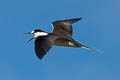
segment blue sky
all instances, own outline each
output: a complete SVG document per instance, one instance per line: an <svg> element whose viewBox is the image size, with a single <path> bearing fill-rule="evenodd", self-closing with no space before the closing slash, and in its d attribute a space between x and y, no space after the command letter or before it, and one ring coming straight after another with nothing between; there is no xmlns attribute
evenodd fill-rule
<svg viewBox="0 0 120 80"><path fill-rule="evenodd" d="M120 1L118 0L58 0L5 0L1 0L0 3L0 37L1 35L0 46L0 80L40 80L95 80L120 80L120 57L119 59L120 53L119 43L120 39L119 35L120 33L120 14L120 4L119 6ZM83 49L70 48L60 47L55 47L55 45L41 61L35 56L34 49L34 41L33 41L27 45L26 44L27 40L33 36L31 35L25 35L22 33L32 31L33 29L37 29L39 28L49 32L51 32L52 28L50 23L53 21L58 20L74 18L78 18L76 17L83 17L83 19L77 23L73 25L74 33L73 37L78 41L81 43L93 48L96 48L101 50L105 53L102 54L87 50Z"/></svg>

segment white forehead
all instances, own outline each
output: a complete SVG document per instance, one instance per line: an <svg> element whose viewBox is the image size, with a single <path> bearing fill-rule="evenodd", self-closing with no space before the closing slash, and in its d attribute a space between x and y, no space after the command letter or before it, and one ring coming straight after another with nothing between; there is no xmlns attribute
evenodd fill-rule
<svg viewBox="0 0 120 80"><path fill-rule="evenodd" d="M34 33L35 31L34 30L30 33Z"/></svg>

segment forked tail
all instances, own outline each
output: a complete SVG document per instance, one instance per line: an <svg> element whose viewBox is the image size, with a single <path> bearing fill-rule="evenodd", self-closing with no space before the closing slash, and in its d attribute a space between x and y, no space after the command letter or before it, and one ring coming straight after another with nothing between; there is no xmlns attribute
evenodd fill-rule
<svg viewBox="0 0 120 80"><path fill-rule="evenodd" d="M87 46L82 45L81 48L83 48L94 51L102 53L104 53L100 50L96 49L87 47Z"/></svg>
<svg viewBox="0 0 120 80"><path fill-rule="evenodd" d="M80 48L84 48L90 50L98 52L103 53L102 51L97 49L91 48L88 47L84 45L79 43L80 42L74 41L73 42L75 46L74 47Z"/></svg>

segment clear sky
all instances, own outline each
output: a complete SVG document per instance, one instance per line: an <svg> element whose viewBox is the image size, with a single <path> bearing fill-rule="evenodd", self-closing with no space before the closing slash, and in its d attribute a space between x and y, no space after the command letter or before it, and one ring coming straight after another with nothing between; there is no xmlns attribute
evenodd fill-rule
<svg viewBox="0 0 120 80"><path fill-rule="evenodd" d="M119 38L120 30L120 0L0 0L0 56L0 80L120 80L120 36ZM24 32L28 32L39 28L49 32L52 30L51 23L52 21L65 19L76 18L79 17L83 17L82 20L73 25L74 33L73 37L81 43L93 48L101 49L104 53L102 54L87 50L83 49L74 48L56 47L54 46L42 60L39 60L36 56L34 52L34 40L27 45L26 44L27 40L31 38L34 35L24 35Z"/></svg>

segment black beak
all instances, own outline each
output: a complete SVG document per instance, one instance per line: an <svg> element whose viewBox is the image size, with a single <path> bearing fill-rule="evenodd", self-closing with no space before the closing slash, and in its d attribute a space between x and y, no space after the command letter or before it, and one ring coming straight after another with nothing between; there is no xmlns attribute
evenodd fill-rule
<svg viewBox="0 0 120 80"><path fill-rule="evenodd" d="M25 32L27 33L23 33L26 34L33 34L30 32Z"/></svg>
<svg viewBox="0 0 120 80"><path fill-rule="evenodd" d="M31 38L31 39L27 41L27 44L32 40L35 38ZM34 34L30 32L25 32L27 33L23 33L26 34Z"/></svg>
<svg viewBox="0 0 120 80"><path fill-rule="evenodd" d="M27 44L32 40L35 38L32 38L28 40L27 43Z"/></svg>

